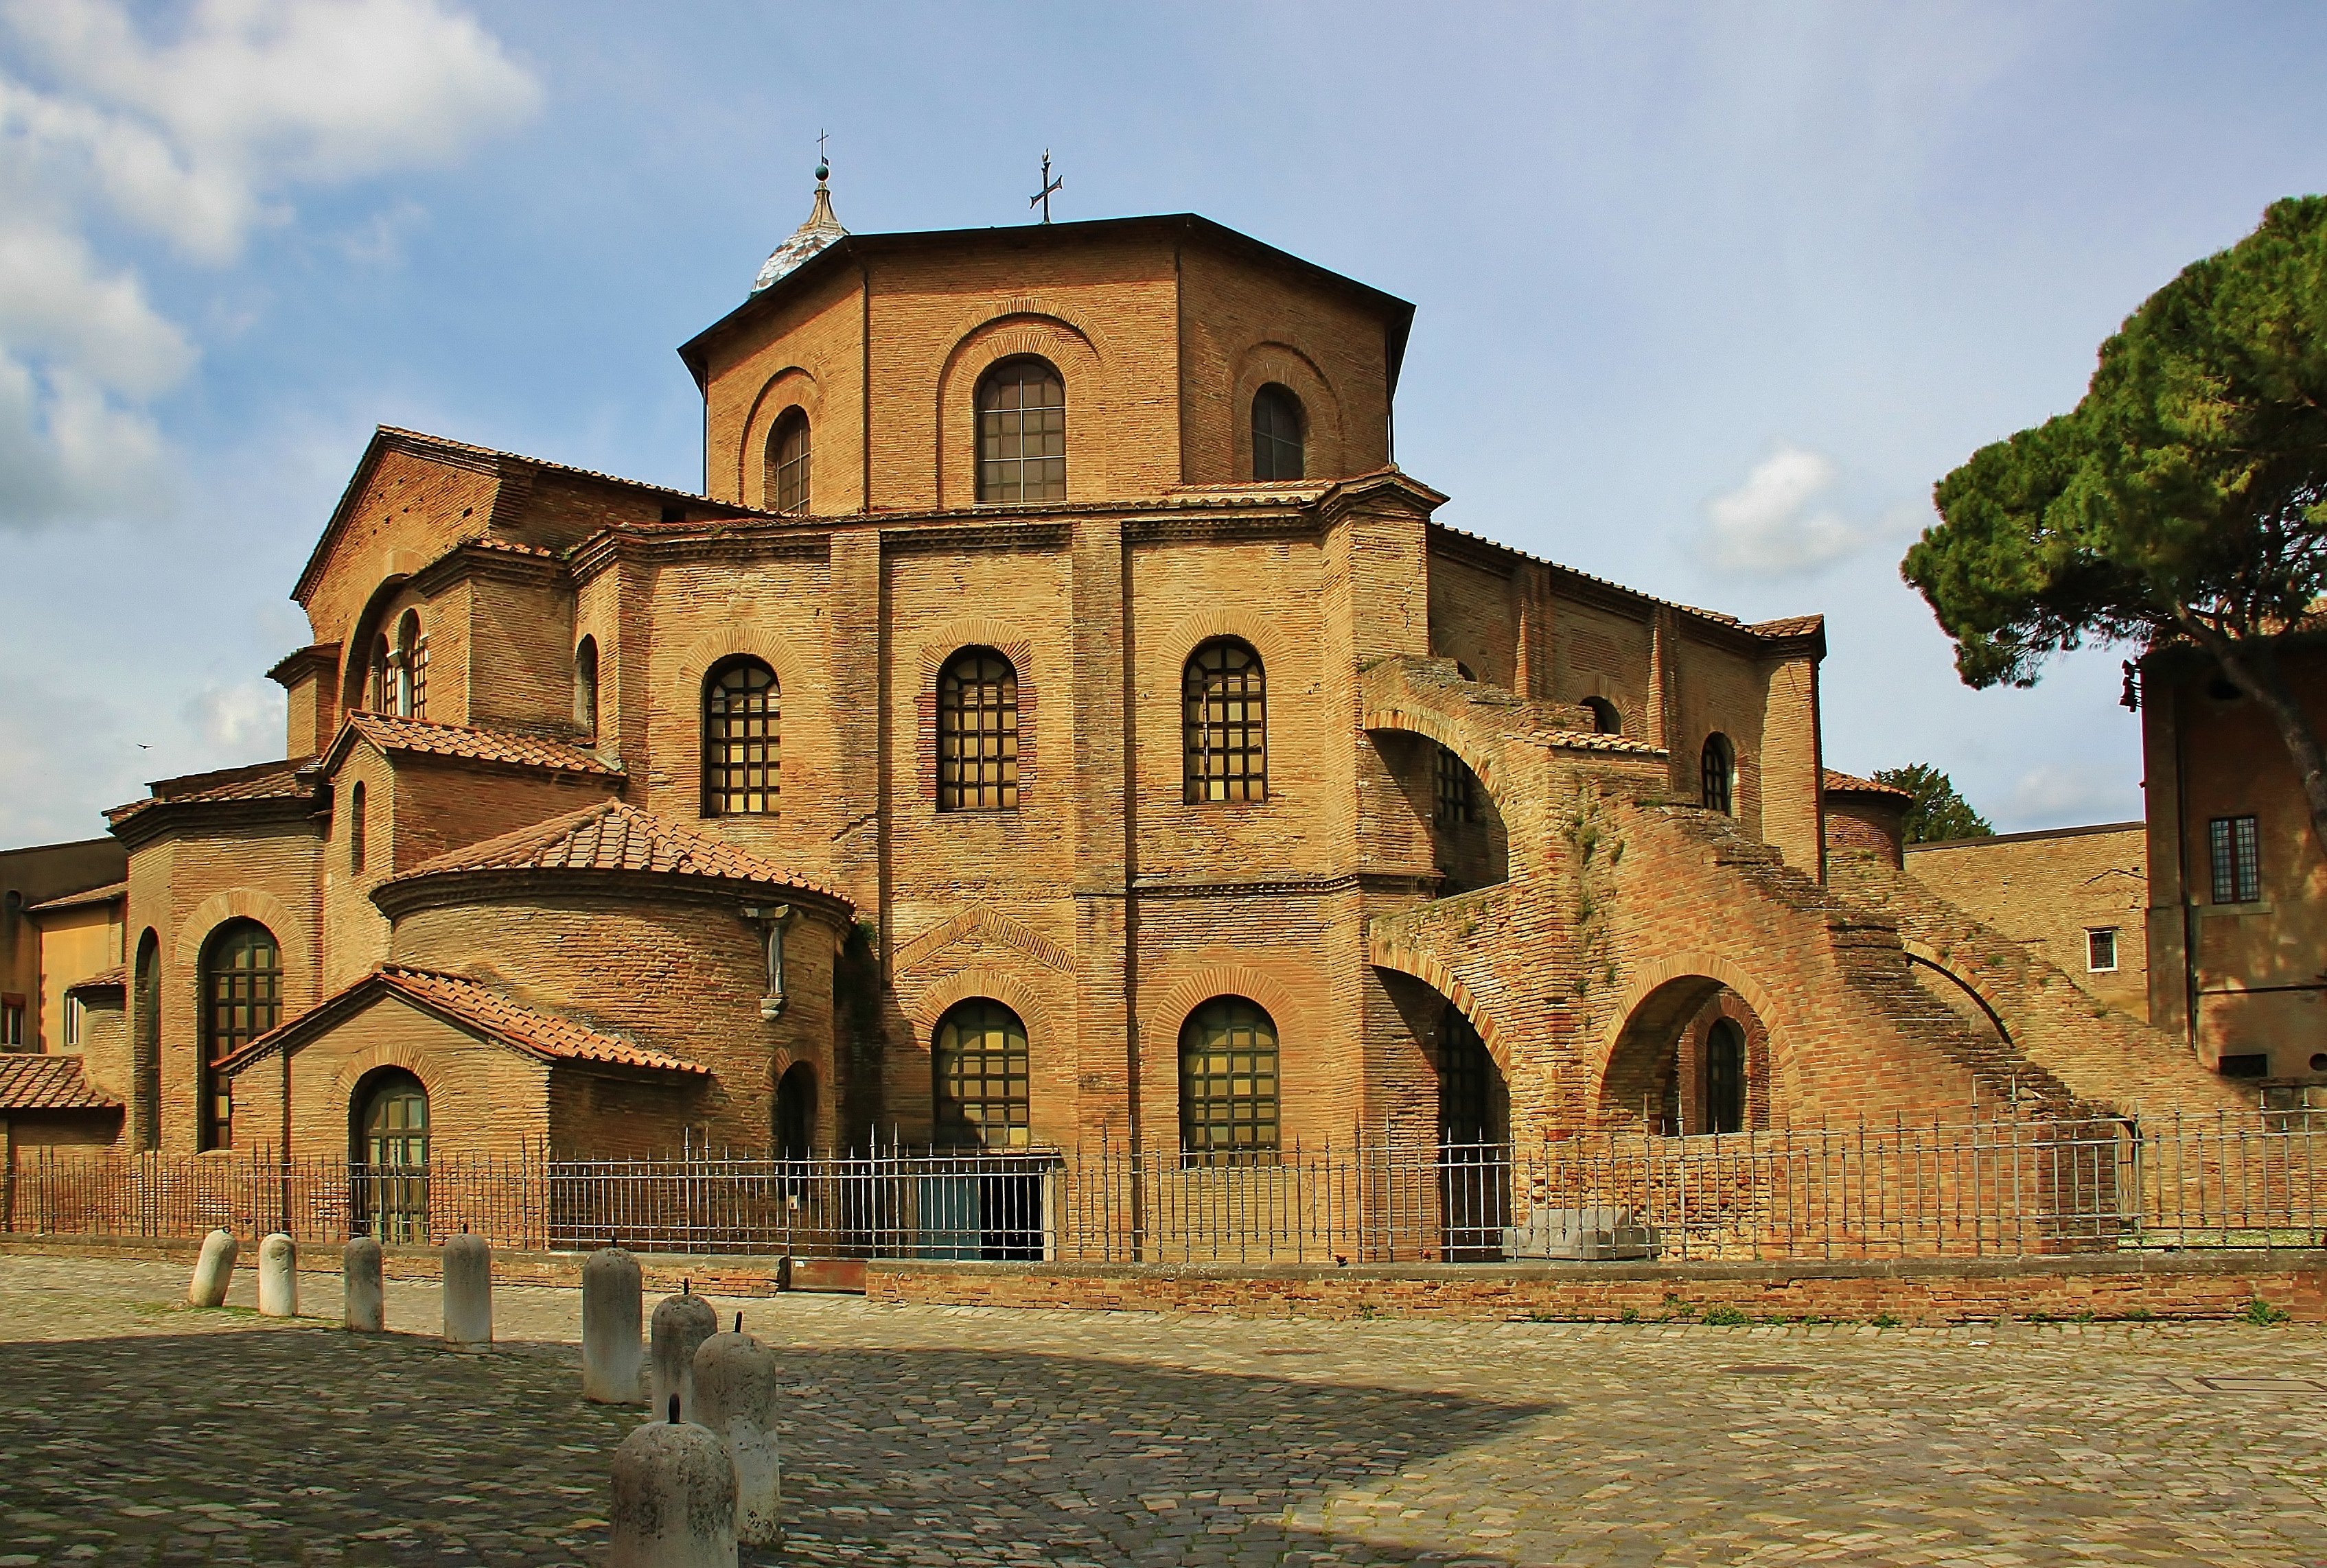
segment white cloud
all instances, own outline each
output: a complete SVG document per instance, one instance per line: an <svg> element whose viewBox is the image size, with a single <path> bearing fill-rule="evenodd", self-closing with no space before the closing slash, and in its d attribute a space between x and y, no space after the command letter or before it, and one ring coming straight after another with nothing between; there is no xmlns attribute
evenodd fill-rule
<svg viewBox="0 0 2327 1568"><path fill-rule="evenodd" d="M1707 501L1706 540L1714 566L1768 577L1814 572L1855 552L1865 543L1869 533L1821 502L1839 480L1837 466L1825 455L1782 442L1738 486Z"/></svg>
<svg viewBox="0 0 2327 1568"><path fill-rule="evenodd" d="M0 527L106 514L128 496L151 497L164 448L143 405L183 380L198 359L188 334L154 311L136 272L97 256L87 236L107 218L154 231L182 257L214 266L234 262L256 228L290 220L292 191L453 161L481 138L521 122L539 107L540 87L473 18L438 0L199 0L167 36L115 0L0 0L0 23L17 59L0 53ZM376 223L360 246L372 265L393 265L396 238L425 217L408 199Z"/></svg>
<svg viewBox="0 0 2327 1568"><path fill-rule="evenodd" d="M285 692L270 681L257 679L231 685L210 686L199 694L189 707L188 718L206 745L218 754L246 761L277 754L284 742L286 703Z"/></svg>
<svg viewBox="0 0 2327 1568"><path fill-rule="evenodd" d="M2070 826L2125 814L2125 779L2091 769L2047 762L2027 770L2016 780L2003 817L2007 822Z"/></svg>

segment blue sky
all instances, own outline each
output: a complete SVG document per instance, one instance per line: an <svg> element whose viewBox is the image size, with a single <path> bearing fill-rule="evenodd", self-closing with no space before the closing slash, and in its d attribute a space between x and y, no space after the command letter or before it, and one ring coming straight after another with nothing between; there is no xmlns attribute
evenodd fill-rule
<svg viewBox="0 0 2327 1568"><path fill-rule="evenodd" d="M244 0L129 7L96 0L0 0L0 845L89 835L149 779L281 754L281 696L261 672L306 637L287 592L375 423L397 424L668 484L699 481L698 397L672 349L742 299L762 257L806 215L818 130L830 132L836 210L858 231L1023 222L1045 146L1065 177L1061 218L1193 210L1417 303L1397 415L1401 464L1452 496L1444 520L1651 592L1747 616L1825 611L1827 758L1855 771L1917 760L1939 764L2005 829L2139 816L2137 723L2117 706L2117 652L2080 654L2027 693L1964 690L1928 612L1895 575L1938 478L1977 447L2073 403L2102 336L2186 261L2237 240L2275 196L2327 189L2327 125L2315 109L2327 10L2293 5L961 5L846 7Z"/></svg>

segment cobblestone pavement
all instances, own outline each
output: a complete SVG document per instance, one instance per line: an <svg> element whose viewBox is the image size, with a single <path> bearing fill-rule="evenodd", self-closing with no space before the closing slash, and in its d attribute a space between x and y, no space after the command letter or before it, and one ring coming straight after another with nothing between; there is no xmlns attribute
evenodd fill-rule
<svg viewBox="0 0 2327 1568"><path fill-rule="evenodd" d="M790 1358L784 1441L788 1563L1023 1564L2051 1563L2327 1563L2327 1334L2307 1328L2059 1326L1937 1330L1306 1321L873 1306L853 1298L790 1297L732 1304ZM609 1455L636 1415L581 1404L575 1292L502 1288L493 1353L455 1354L423 1337L439 1321L433 1286L390 1281L388 1337L257 1319L246 1268L226 1310L174 1307L185 1274L167 1265L0 1257L0 1568L37 1563L582 1563L603 1558ZM305 1275L304 1306L335 1319L337 1281Z"/></svg>

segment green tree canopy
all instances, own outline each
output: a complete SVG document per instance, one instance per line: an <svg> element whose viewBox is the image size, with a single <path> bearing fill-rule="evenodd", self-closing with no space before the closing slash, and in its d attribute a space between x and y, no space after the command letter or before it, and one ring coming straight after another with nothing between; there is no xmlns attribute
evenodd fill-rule
<svg viewBox="0 0 2327 1568"><path fill-rule="evenodd" d="M1956 642L1958 675L1972 686L2033 684L2045 659L2087 641L2193 644L2270 714L2297 767L2322 845L2327 845L2327 755L2278 671L2273 646L2288 632L2315 628L2327 571L2327 197L2310 196L2273 202L2255 232L2229 249L2194 263L2147 300L2103 346L2087 393L2073 410L1982 449L1935 487L1941 519L1909 551L1901 568Z"/></svg>
<svg viewBox="0 0 2327 1568"><path fill-rule="evenodd" d="M1904 818L1905 842L1916 844L1993 835L1993 826L1960 796L1946 773L1930 765L1919 763L1874 771L1873 778L1877 782L1907 791L1914 799Z"/></svg>

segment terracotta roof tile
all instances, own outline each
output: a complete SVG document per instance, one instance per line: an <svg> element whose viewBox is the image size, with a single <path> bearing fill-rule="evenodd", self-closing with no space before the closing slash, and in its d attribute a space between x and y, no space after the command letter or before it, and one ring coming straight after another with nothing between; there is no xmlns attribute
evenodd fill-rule
<svg viewBox="0 0 2327 1568"><path fill-rule="evenodd" d="M1749 624L1747 630L1768 638L1783 638L1805 635L1820 628L1824 621L1821 614L1808 614Z"/></svg>
<svg viewBox="0 0 2327 1568"><path fill-rule="evenodd" d="M346 715L345 725L382 750L544 768L557 771L612 777L618 771L591 753L570 745L521 734L442 723L358 710Z"/></svg>
<svg viewBox="0 0 2327 1568"><path fill-rule="evenodd" d="M1666 754L1664 748L1622 735L1592 732L1554 731L1547 737L1551 743L1565 748L1640 755L1661 756Z"/></svg>
<svg viewBox="0 0 2327 1568"><path fill-rule="evenodd" d="M302 757L151 782L152 798L113 808L105 814L116 825L160 805L309 798L314 791L313 757Z"/></svg>
<svg viewBox="0 0 2327 1568"><path fill-rule="evenodd" d="M80 1057L9 1052L0 1054L0 1112L120 1109L121 1102L92 1087L85 1078Z"/></svg>
<svg viewBox="0 0 2327 1568"><path fill-rule="evenodd" d="M49 900L28 907L27 913L56 911L108 902L126 897L128 883L123 881Z"/></svg>
<svg viewBox="0 0 2327 1568"><path fill-rule="evenodd" d="M557 1059L584 1061L706 1075L709 1069L682 1059L639 1046L577 1022L523 1007L500 993L467 977L406 966L387 966L371 976L393 991L430 1006L519 1049Z"/></svg>
<svg viewBox="0 0 2327 1568"><path fill-rule="evenodd" d="M774 863L720 841L695 834L618 800L607 800L547 822L438 856L394 880L400 882L455 872L500 870L631 871L736 881L813 892L846 901L836 890L798 876Z"/></svg>
<svg viewBox="0 0 2327 1568"><path fill-rule="evenodd" d="M65 987L67 994L87 990L108 988L125 988L126 981L126 966L116 966L111 968L77 981Z"/></svg>
<svg viewBox="0 0 2327 1568"><path fill-rule="evenodd" d="M1911 802L1914 798L1910 791L1870 779L1862 778L1830 769L1823 770L1823 787L1827 792L1889 795Z"/></svg>

